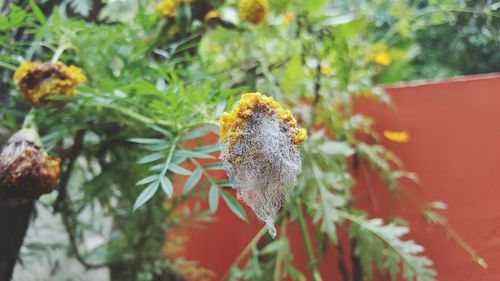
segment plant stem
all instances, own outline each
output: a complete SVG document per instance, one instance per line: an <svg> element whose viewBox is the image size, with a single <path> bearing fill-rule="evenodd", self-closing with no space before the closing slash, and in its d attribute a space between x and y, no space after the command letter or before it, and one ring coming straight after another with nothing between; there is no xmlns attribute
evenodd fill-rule
<svg viewBox="0 0 500 281"><path fill-rule="evenodd" d="M254 237L247 245L234 261L229 268L225 273L221 279L222 280L228 280L230 271L234 266L238 266L238 265L241 261L256 245L265 234L267 229L266 227L262 227L260 230Z"/></svg>
<svg viewBox="0 0 500 281"><path fill-rule="evenodd" d="M60 44L54 53L51 59L51 63L56 63L67 47L68 46L64 44Z"/></svg>
<svg viewBox="0 0 500 281"><path fill-rule="evenodd" d="M298 215L298 219L302 236L304 241L304 245L306 250L309 262L308 266L309 266L314 281L322 281L322 279L319 271L317 266L317 262L312 245L310 236L309 235L305 221L301 205L297 201Z"/></svg>

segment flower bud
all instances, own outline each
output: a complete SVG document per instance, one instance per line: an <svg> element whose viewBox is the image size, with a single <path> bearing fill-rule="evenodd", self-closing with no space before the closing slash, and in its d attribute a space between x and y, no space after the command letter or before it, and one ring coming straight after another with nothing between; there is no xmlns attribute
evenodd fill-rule
<svg viewBox="0 0 500 281"><path fill-rule="evenodd" d="M60 158L51 158L42 147L37 132L31 129L22 129L16 133L10 138L0 154L0 193L9 198L13 198L36 199L43 194L49 193L54 190L60 175Z"/></svg>

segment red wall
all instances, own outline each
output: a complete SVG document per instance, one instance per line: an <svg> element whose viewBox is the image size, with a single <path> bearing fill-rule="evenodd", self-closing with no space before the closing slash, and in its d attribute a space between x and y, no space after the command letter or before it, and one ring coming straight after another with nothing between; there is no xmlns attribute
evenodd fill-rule
<svg viewBox="0 0 500 281"><path fill-rule="evenodd" d="M451 281L500 281L500 74L492 74L438 82L430 82L423 84L412 84L387 88L397 108L392 110L380 105L364 101L359 103L357 110L374 117L376 130L408 131L411 140L406 143L398 143L382 140L382 144L394 151L402 160L407 170L415 172L420 178L419 184L403 180L400 192L390 194L375 174L367 170L358 171L358 191L363 199L358 203L369 211L371 216L389 218L396 213L408 221L412 231L407 238L415 240L426 248L425 254L433 260L438 271L438 280ZM190 237L183 256L189 259L199 261L200 265L213 270L220 278L261 226L249 211L250 223L246 224L234 216L221 200L216 222L187 230ZM452 226L477 252L490 266L485 270L472 262L471 258L451 237L442 227L424 222L421 215L422 203L438 200L447 203L449 208L442 212ZM325 280L340 280L336 264L336 253L332 247L327 253L319 268ZM297 227L293 225L289 230L292 234L292 250L299 267L304 269L305 254Z"/></svg>

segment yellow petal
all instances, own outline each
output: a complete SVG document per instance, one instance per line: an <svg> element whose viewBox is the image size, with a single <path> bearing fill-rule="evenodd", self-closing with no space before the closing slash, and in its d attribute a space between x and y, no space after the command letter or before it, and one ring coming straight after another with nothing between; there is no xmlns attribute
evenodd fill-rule
<svg viewBox="0 0 500 281"><path fill-rule="evenodd" d="M384 137L391 141L401 143L410 141L409 140L409 136L407 132L405 131L393 131L385 130L383 133Z"/></svg>

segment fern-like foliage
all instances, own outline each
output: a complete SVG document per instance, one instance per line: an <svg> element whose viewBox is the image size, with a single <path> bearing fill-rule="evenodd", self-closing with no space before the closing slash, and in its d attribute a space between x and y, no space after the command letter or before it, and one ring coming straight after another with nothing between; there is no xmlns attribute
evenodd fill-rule
<svg viewBox="0 0 500 281"><path fill-rule="evenodd" d="M396 279L399 274L407 281L436 281L436 272L431 267L433 263L430 259L422 255L424 248L411 240L403 240L403 236L409 232L409 228L405 226L399 225L393 222L386 224L380 218L368 219L363 216L356 216L339 210L339 216L352 222L351 235L357 240L355 252L361 263L365 275L370 279L373 277L373 266L375 265L380 272L388 272L392 281Z"/></svg>

